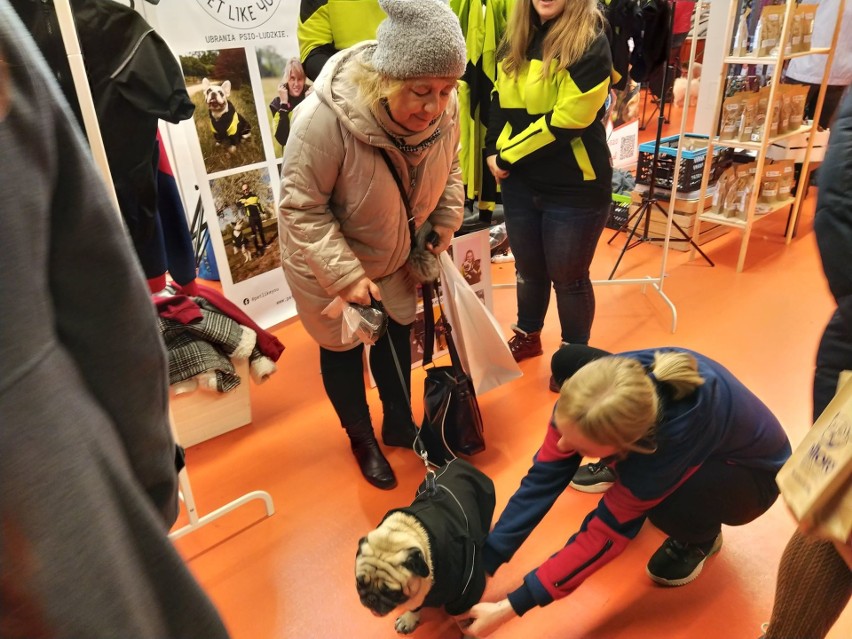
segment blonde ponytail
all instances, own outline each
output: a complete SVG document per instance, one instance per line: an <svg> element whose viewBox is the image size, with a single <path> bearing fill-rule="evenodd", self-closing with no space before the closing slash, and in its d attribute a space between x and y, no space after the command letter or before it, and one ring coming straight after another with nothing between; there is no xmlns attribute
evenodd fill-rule
<svg viewBox="0 0 852 639"><path fill-rule="evenodd" d="M631 358L608 356L589 362L570 377L562 387L555 411L557 421L569 421L575 424L584 436L597 443L614 447L622 451L633 450L646 453L653 452L654 446L648 443L653 434L659 408L659 402L654 385L639 362ZM641 440L645 440L645 445L636 445Z"/></svg>
<svg viewBox="0 0 852 639"><path fill-rule="evenodd" d="M697 360L689 353L670 351L666 352L654 352L654 363L651 370L655 378L660 382L670 385L674 389L673 399L678 400L691 394L706 381L698 372Z"/></svg>

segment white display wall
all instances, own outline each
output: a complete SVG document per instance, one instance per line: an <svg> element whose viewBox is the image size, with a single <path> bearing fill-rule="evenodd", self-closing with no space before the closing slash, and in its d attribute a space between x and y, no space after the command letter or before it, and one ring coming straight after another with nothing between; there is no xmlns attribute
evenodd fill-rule
<svg viewBox="0 0 852 639"><path fill-rule="evenodd" d="M277 95L277 87L288 59L299 55L296 33L299 3L289 0L184 0L157 4L137 3L137 8L169 45L183 68L189 93L197 107L193 118L176 125L161 126L190 218L200 201L208 228L224 294L266 329L296 314L295 306L281 268L277 226L281 148L272 135L272 114L268 105ZM214 84L231 83L229 100L251 127L251 135L232 148L214 142L202 85L204 77ZM241 209L236 201L242 182L258 195L263 217L263 234L268 245L261 256L254 249L253 235L249 235L250 259L235 247L233 231Z"/></svg>

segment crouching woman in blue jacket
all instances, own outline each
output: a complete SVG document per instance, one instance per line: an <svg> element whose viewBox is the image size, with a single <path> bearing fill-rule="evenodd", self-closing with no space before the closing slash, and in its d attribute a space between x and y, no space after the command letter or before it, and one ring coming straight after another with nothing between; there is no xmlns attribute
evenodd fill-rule
<svg viewBox="0 0 852 639"><path fill-rule="evenodd" d="M613 466L617 479L565 546L524 578L524 582L501 602L480 602L467 613L472 622L467 631L475 637L485 637L513 617L571 594L584 580L621 553L648 519L669 537L648 561L646 572L653 581L664 586L681 586L697 578L708 556L718 552L722 544L721 525L744 525L764 513L779 496L774 476L792 452L782 426L767 407L722 365L700 354L680 348L649 349L613 355L584 345L569 345L555 353L552 366L556 379L565 379L542 444L530 468L487 539L484 560L489 575L510 559L568 486L583 456L603 458Z"/></svg>

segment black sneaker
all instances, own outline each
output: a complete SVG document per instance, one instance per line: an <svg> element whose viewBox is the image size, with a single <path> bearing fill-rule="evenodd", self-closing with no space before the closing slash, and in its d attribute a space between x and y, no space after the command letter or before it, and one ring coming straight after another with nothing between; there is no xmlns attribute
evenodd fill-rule
<svg viewBox="0 0 852 639"><path fill-rule="evenodd" d="M706 559L719 551L722 545L722 536L721 531L713 541L706 544L686 544L669 537L652 556L647 565L646 572L652 581L661 585L670 586L679 586L687 584L696 579L701 572Z"/></svg>
<svg viewBox="0 0 852 639"><path fill-rule="evenodd" d="M600 462L594 462L579 467L572 479L569 485L576 490L587 493L601 493L605 492L615 483L616 479L614 471L604 463Z"/></svg>

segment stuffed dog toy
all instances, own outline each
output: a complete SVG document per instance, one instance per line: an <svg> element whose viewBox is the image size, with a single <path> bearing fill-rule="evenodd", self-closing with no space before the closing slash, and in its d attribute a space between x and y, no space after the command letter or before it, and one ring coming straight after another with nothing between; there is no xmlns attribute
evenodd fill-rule
<svg viewBox="0 0 852 639"><path fill-rule="evenodd" d="M410 506L389 511L377 527L360 540L355 563L356 584L361 603L377 616L383 616L404 605L405 611L396 619L395 628L401 634L411 633L419 624L421 607L443 607L448 614L459 615L478 603L484 591L486 579L482 558L483 543L490 528L495 506L495 493L492 481L466 461L454 459L436 471L433 485L428 476L419 487L414 501Z"/></svg>
<svg viewBox="0 0 852 639"><path fill-rule="evenodd" d="M251 125L242 115L238 113L229 99L232 84L227 80L220 85L212 83L205 77L202 82L202 88L209 114L211 131L217 145L226 144L230 152L235 152L238 144L251 136Z"/></svg>
<svg viewBox="0 0 852 639"><path fill-rule="evenodd" d="M675 79L672 91L673 91L674 103L677 106L684 106L687 83L686 70L684 70L684 75ZM690 106L696 105L700 87L701 63L694 63L693 68L693 78L689 86L690 92Z"/></svg>

